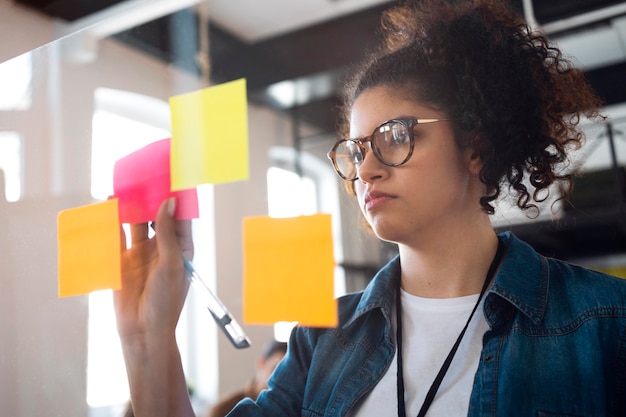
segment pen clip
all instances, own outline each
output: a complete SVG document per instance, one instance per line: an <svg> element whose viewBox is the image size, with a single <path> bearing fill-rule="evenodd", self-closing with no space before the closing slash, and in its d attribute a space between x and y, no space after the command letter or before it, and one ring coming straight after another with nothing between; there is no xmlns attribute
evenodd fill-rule
<svg viewBox="0 0 626 417"><path fill-rule="evenodd" d="M206 283L197 272L190 261L181 255L184 263L185 269L192 284L195 290L198 290L203 297L207 307L217 324L226 335L234 346L239 349L249 347L251 343L247 336L237 322L231 315L219 298L214 294Z"/></svg>
<svg viewBox="0 0 626 417"><path fill-rule="evenodd" d="M249 347L251 344L250 340L237 322L230 314L219 298L214 294L206 283L197 272L190 261L181 253L181 255L187 276L195 290L198 290L199 294L203 297L207 307L217 325L219 326L235 348L240 349ZM156 231L155 222L151 222L150 227ZM218 315L218 309L222 313Z"/></svg>
<svg viewBox="0 0 626 417"><path fill-rule="evenodd" d="M218 317L213 311L209 309L209 310L215 321L222 330L226 335L234 347L238 349L248 348L251 344L249 339L243 332L243 331L238 324L230 315L226 315L221 318Z"/></svg>

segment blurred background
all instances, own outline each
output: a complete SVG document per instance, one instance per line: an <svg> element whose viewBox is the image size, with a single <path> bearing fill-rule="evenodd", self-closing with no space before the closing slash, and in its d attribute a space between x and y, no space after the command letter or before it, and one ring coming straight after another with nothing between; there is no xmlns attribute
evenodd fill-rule
<svg viewBox="0 0 626 417"><path fill-rule="evenodd" d="M60 210L104 200L112 193L113 164L119 158L147 144L170 136L168 97L240 78L247 78L249 106L250 180L199 188L201 217L194 221L195 264L237 319L241 320L241 219L255 214L285 217L322 212L332 214L336 262L335 295L363 289L374 271L394 255L394 248L376 241L364 227L355 202L348 197L325 155L336 139L340 87L347 71L377 45L380 13L397 2L385 0L14 0L0 0L0 329L0 415L20 417L48 415L106 417L121 416L128 399L128 390L113 318L110 291L62 299L57 298L57 265L56 216ZM583 120L588 140L569 166L578 173L572 203L553 214L554 195L542 205L541 215L531 218L518 214L507 199L500 202L493 223L497 230L512 230L543 253L626 277L626 13L626 2L603 0L509 0L532 27L542 31L581 67L605 104L606 123L593 125ZM202 414L218 397L246 384L254 374L254 363L267 340L286 338L293 324L280 323L275 326L243 326L255 344L246 351L235 351L191 292L178 331L183 360L197 413Z"/></svg>

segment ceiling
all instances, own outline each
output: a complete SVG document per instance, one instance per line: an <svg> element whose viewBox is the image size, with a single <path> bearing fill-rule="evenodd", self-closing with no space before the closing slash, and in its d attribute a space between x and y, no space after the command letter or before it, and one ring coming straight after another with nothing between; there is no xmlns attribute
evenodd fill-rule
<svg viewBox="0 0 626 417"><path fill-rule="evenodd" d="M135 19L116 29L116 37L146 52L195 72L200 71L195 54L201 45L188 45L184 48L172 48L177 33L186 32L207 20L212 82L223 82L243 77L247 78L251 97L279 108L297 112L302 119L324 130L334 130L335 124L336 88L345 69L362 58L363 52L377 44L376 30L381 12L398 1L388 0L204 0L16 0L16 2L31 7L68 23L70 28L79 28L108 17L125 6L138 8ZM524 13L531 24L542 28L585 70L590 81L607 104L626 103L626 83L621 81L626 73L626 0L508 0L518 10Z"/></svg>
<svg viewBox="0 0 626 417"><path fill-rule="evenodd" d="M192 44L187 37L181 49L176 37L191 30L204 30L208 39L211 82L218 83L246 77L250 100L279 109L324 132L334 131L338 106L337 88L346 69L361 59L364 52L377 44L377 28L381 12L397 2L388 0L175 0L14 0L19 3L66 22L71 31L86 27L97 21L112 20L119 10L135 10L133 21L117 22L105 36L111 35L147 53L196 73L201 70L196 55L202 43ZM616 106L626 105L626 0L507 0L523 14L531 26L539 27L569 55L573 57L606 104ZM545 253L567 258L590 256L603 253L626 253L626 231L625 180L617 173L609 190L616 200L593 215L593 207L558 224L548 221L509 227ZM580 193L602 188L592 184L578 187Z"/></svg>

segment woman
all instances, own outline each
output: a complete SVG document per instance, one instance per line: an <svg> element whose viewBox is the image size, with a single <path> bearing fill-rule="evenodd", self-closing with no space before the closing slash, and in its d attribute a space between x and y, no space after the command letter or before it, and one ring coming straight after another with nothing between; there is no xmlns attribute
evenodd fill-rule
<svg viewBox="0 0 626 417"><path fill-rule="evenodd" d="M567 197L569 177L560 168L570 146L578 146L584 136L575 128L581 113L596 118L599 102L579 71L573 68L541 35L531 32L519 17L497 0L473 0L452 5L445 1L425 0L397 7L383 17L386 46L358 71L348 89L345 112L350 138L338 142L329 153L337 172L348 182L370 227L379 238L398 244L399 256L379 271L365 291L340 298L340 325L333 329L296 328L287 353L256 402L244 400L232 411L231 416L462 416L626 416L626 320L626 282L542 256L510 234L496 235L488 219L501 192L510 190L521 210L535 209L552 185L564 183L563 194ZM146 240L145 226L134 226L137 246L124 254L124 290L116 294L118 322L137 416L192 415L173 331L187 290L178 249L191 247L188 225L171 220L172 200L159 211L156 242Z"/></svg>

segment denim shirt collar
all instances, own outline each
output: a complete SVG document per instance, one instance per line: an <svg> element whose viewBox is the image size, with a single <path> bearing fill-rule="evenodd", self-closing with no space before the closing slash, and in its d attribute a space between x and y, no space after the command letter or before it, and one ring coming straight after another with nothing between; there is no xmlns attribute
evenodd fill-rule
<svg viewBox="0 0 626 417"><path fill-rule="evenodd" d="M490 292L498 295L509 302L536 324L542 320L547 304L549 281L549 269L547 259L538 254L531 246L519 239L509 232L499 233L499 237L507 246L507 250Z"/></svg>
<svg viewBox="0 0 626 417"><path fill-rule="evenodd" d="M400 279L400 259L397 255L383 267L377 273L367 286L363 292L360 300L352 315L347 320L343 327L349 326L361 316L372 310L379 308L381 309L387 323L391 323L391 316L395 297L394 297L397 286L396 282Z"/></svg>
<svg viewBox="0 0 626 417"><path fill-rule="evenodd" d="M507 249L493 285L489 292L498 295L506 300L535 323L540 322L544 314L547 302L549 278L549 272L547 260L535 252L533 248L509 232L503 232L498 235L499 239L505 244ZM396 281L400 278L400 259L398 255L381 268L364 290L356 308L343 327L347 327L361 316L374 309L380 308L387 322L390 324L395 292L397 287Z"/></svg>

